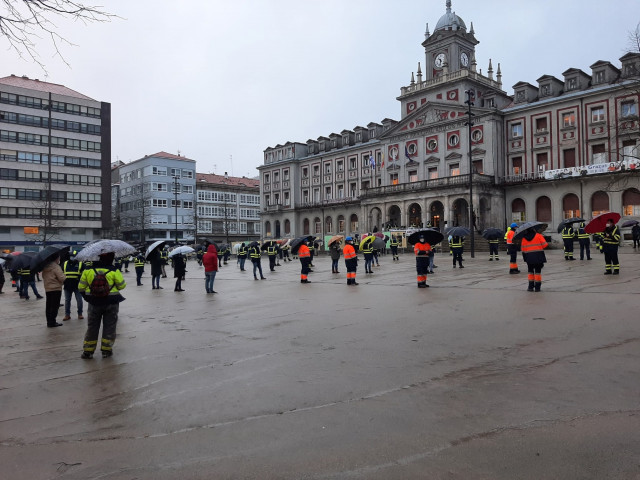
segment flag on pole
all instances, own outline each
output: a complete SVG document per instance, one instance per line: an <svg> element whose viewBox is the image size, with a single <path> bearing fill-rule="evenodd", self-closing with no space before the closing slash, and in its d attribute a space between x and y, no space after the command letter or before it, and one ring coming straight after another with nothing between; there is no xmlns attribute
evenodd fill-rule
<svg viewBox="0 0 640 480"><path fill-rule="evenodd" d="M381 168L384 168L384 155L385 154L381 153Z"/></svg>
<svg viewBox="0 0 640 480"><path fill-rule="evenodd" d="M406 159L410 161L412 160L410 156L406 145L405 146L405 157L408 158Z"/></svg>
<svg viewBox="0 0 640 480"><path fill-rule="evenodd" d="M371 155L370 154L369 162L370 166L374 168L375 168L375 161L373 156Z"/></svg>

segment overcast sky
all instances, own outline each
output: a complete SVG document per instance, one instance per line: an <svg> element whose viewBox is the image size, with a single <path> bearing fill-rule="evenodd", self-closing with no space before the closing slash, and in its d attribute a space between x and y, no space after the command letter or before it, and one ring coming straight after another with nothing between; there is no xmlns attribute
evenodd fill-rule
<svg viewBox="0 0 640 480"><path fill-rule="evenodd" d="M95 99L112 103L112 160L131 161L162 150L197 160L197 172L255 176L265 148L290 141L304 141L387 118L400 119L398 96L402 86L408 85L419 61L424 66L423 42L426 22L431 32L445 11L445 0L103 0L104 9L121 17L105 24L87 24L57 21L63 35L77 46L60 47L70 67L52 55L45 38L37 44L47 68L48 78L37 64L20 59L7 48L0 49L0 76L15 74L62 84ZM562 79L562 72L574 66L590 74L590 64L605 59L620 68L619 58L629 49L628 37L640 20L639 0L544 0L525 2L453 0L453 9L469 26L472 21L479 44L476 48L477 67L485 73L490 59L502 68L504 90L512 96L512 86L520 80L536 85L536 79L547 73Z"/></svg>

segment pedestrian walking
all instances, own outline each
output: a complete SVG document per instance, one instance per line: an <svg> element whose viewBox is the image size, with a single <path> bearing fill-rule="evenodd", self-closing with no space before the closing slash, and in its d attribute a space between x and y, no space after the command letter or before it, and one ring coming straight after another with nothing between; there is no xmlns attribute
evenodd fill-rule
<svg viewBox="0 0 640 480"><path fill-rule="evenodd" d="M308 245L309 242L302 242L298 249L298 256L300 260L301 264L301 283L308 284L306 283L311 283L308 279L308 273L311 271L310 266L311 261L310 254L310 249Z"/></svg>
<svg viewBox="0 0 640 480"><path fill-rule="evenodd" d="M533 291L537 292L541 291L541 284L542 280L541 271L546 261L544 250L548 245L543 235L537 232L534 228L529 228L524 234L521 243L521 248L523 259L527 264L528 268L528 291Z"/></svg>
<svg viewBox="0 0 640 480"><path fill-rule="evenodd" d="M116 329L119 311L119 305L124 299L120 293L127 286L120 271L113 268L114 252L101 254L99 260L89 269L83 271L78 287L88 304L88 324L83 343L83 352L80 358L91 359L96 349L101 325L102 327L101 350L103 358L111 357L113 353L113 347L116 337Z"/></svg>
<svg viewBox="0 0 640 480"><path fill-rule="evenodd" d="M19 270L20 280L20 285L21 291L20 298L24 298L25 300L29 300L29 288L30 286L36 298L39 299L45 298L41 295L40 295L37 289L33 274L27 265Z"/></svg>
<svg viewBox="0 0 640 480"><path fill-rule="evenodd" d="M580 260L584 260L585 252L586 254L586 259L591 261L590 248L590 236L585 230L585 224L583 221L579 226L577 233L578 240L580 248Z"/></svg>
<svg viewBox="0 0 640 480"><path fill-rule="evenodd" d="M357 261L358 261L355 248L353 244L353 239L351 236L347 236L345 240L345 246L343 250L343 255L345 260L345 264L347 272L347 285L360 285L356 282L357 266Z"/></svg>
<svg viewBox="0 0 640 480"><path fill-rule="evenodd" d="M174 277L176 280L174 291L179 292L186 291L182 288L181 283L186 271L186 265L185 260L182 254L177 254L172 256L172 261L174 272Z"/></svg>
<svg viewBox="0 0 640 480"><path fill-rule="evenodd" d="M425 236L420 236L418 241L414 246L414 251L416 258L417 284L418 288L426 288L430 286L427 283L427 274L429 270L429 255L432 249L430 244L426 242ZM454 263L456 257L454 255Z"/></svg>
<svg viewBox="0 0 640 480"><path fill-rule="evenodd" d="M465 268L462 264L463 259L462 257L463 251L464 237L457 236L453 236L450 243L450 248L452 252L453 256L453 268L456 268L456 262L458 262L459 268Z"/></svg>
<svg viewBox="0 0 640 480"><path fill-rule="evenodd" d="M136 275L137 286L142 286L141 279L144 272L145 259L143 253L141 252L134 258L134 263ZM87 267L85 261L85 270Z"/></svg>
<svg viewBox="0 0 640 480"><path fill-rule="evenodd" d="M640 248L640 225L637 224L633 226L631 230L633 243L633 249Z"/></svg>
<svg viewBox="0 0 640 480"><path fill-rule="evenodd" d="M330 246L330 255L332 262L332 273L339 273L338 268L338 264L341 252L340 243L339 241L334 241Z"/></svg>
<svg viewBox="0 0 640 480"><path fill-rule="evenodd" d="M565 225L561 232L562 237L564 246L564 251L565 261L571 261L575 260L573 256L574 248L573 244L576 233L571 225Z"/></svg>
<svg viewBox="0 0 640 480"><path fill-rule="evenodd" d="M202 262L204 267L205 273L205 287L206 293L217 293L213 288L216 275L219 268L219 262L217 250L215 244L209 244L207 248L207 252L203 255Z"/></svg>
<svg viewBox="0 0 640 480"><path fill-rule="evenodd" d="M42 271L42 275L46 298L46 304L45 308L47 327L52 328L64 325L57 322L57 317L60 305L63 285L66 278L59 264L59 257L56 257L44 267Z"/></svg>
<svg viewBox="0 0 640 480"><path fill-rule="evenodd" d="M245 267L244 269L245 263L247 258L248 250L245 244L246 243L242 243L239 248L237 256L238 256L238 260L240 268L241 271L245 271Z"/></svg>
<svg viewBox="0 0 640 480"><path fill-rule="evenodd" d="M393 261L399 261L398 250L399 242L397 236L393 235L392 234L389 245L392 253Z"/></svg>
<svg viewBox="0 0 640 480"><path fill-rule="evenodd" d="M267 277L264 277L261 265L261 251L259 246L257 242L255 242L248 248L249 256L253 265L253 270L254 280L258 280L257 271L259 271L260 275L260 279L264 279Z"/></svg>
<svg viewBox="0 0 640 480"><path fill-rule="evenodd" d="M607 220L605 230L602 235L602 242L606 268L605 275L613 274L618 276L620 267L618 256L618 248L620 240L620 233L618 227L614 224L613 220Z"/></svg>
<svg viewBox="0 0 640 480"><path fill-rule="evenodd" d="M63 320L64 321L70 320L71 304L72 297L75 297L77 310L78 319L80 320L84 319L83 312L83 301L81 293L78 288L78 286L84 265L73 257L70 259L65 261L63 265L63 272L65 276L64 286L63 287L65 299L64 305L65 313ZM73 252L74 257L77 252Z"/></svg>
<svg viewBox="0 0 640 480"><path fill-rule="evenodd" d="M517 245L513 240L513 236L515 235L515 231L517 227L517 223L513 222L510 226L505 234L505 238L507 245L507 252L510 256L510 266L509 274L516 274L520 273L517 263L517 255L518 249Z"/></svg>

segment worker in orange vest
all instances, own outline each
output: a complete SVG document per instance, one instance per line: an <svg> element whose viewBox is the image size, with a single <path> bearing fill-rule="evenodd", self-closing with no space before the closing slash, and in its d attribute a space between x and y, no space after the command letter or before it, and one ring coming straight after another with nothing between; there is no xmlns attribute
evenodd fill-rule
<svg viewBox="0 0 640 480"><path fill-rule="evenodd" d="M301 269L301 278L300 282L305 284L311 283L307 278L309 271L310 273L311 255L310 250L307 244L307 242L303 242L298 249L298 256L300 260L302 268Z"/></svg>
<svg viewBox="0 0 640 480"><path fill-rule="evenodd" d="M541 271L546 261L544 250L548 245L544 237L533 228L529 228L524 234L521 244L521 249L524 261L528 264L528 291L534 291L539 292L541 288Z"/></svg>
<svg viewBox="0 0 640 480"><path fill-rule="evenodd" d="M430 286L426 283L429 266L429 254L431 250L431 246L426 240L424 236L419 236L419 242L414 245L414 252L416 256L417 284L418 288L426 288Z"/></svg>
<svg viewBox="0 0 640 480"><path fill-rule="evenodd" d="M517 225L514 221L507 230L505 235L505 239L507 244L507 252L510 256L510 269L509 274L515 274L520 273L517 263L517 253L518 249L516 244L513 241L513 236L515 235L515 231L517 227Z"/></svg>
<svg viewBox="0 0 640 480"><path fill-rule="evenodd" d="M356 281L357 263L357 257L355 249L353 243L353 238L349 235L345 240L345 246L343 250L343 255L345 259L345 264L347 272L347 285L359 285Z"/></svg>

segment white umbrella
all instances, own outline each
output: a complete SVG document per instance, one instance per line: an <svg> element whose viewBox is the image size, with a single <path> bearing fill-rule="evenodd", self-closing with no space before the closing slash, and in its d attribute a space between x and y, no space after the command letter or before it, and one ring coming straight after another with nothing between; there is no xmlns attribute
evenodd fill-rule
<svg viewBox="0 0 640 480"><path fill-rule="evenodd" d="M136 249L125 241L105 239L106 240L99 240L85 245L81 251L74 258L79 261L98 261L101 254L110 253L114 253L116 257L119 257L135 253Z"/></svg>
<svg viewBox="0 0 640 480"><path fill-rule="evenodd" d="M192 247L186 246L181 246L174 248L168 255L168 257L171 257L175 255L182 254L186 254L195 252L195 251Z"/></svg>
<svg viewBox="0 0 640 480"><path fill-rule="evenodd" d="M166 243L166 241L157 241L153 243L147 248L145 255L145 259L147 259L150 253L153 252L153 251Z"/></svg>

